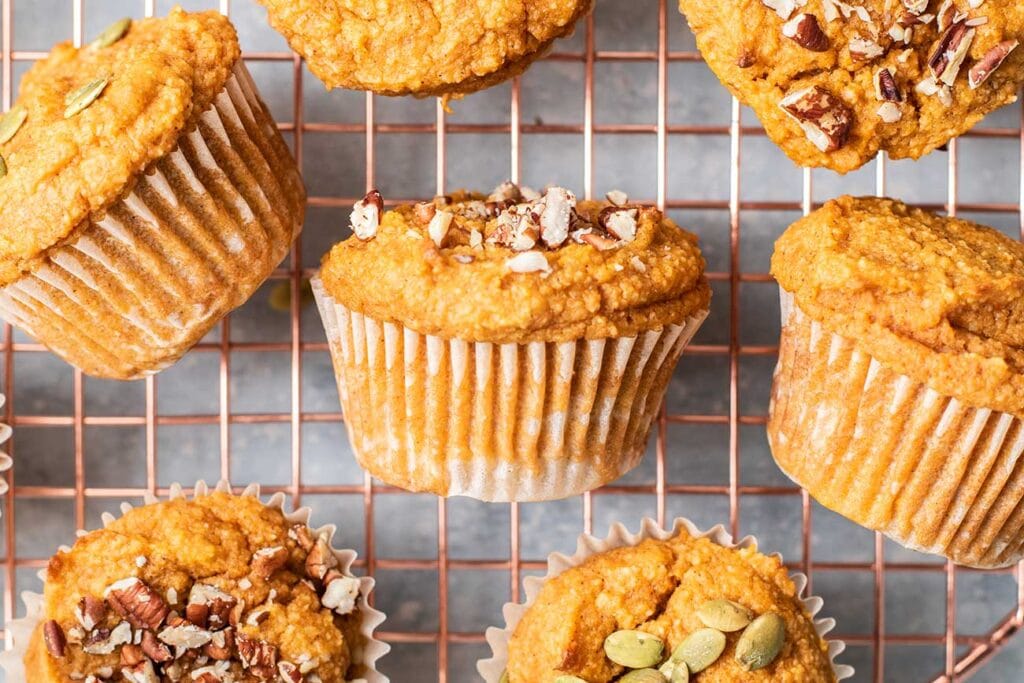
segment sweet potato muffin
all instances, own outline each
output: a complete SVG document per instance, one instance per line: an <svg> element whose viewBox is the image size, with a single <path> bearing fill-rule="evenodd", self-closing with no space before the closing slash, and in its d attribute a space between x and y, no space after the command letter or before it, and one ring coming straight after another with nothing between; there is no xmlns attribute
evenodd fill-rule
<svg viewBox="0 0 1024 683"><path fill-rule="evenodd" d="M611 193L609 202L579 201L565 188L549 188L543 195L506 183L490 195L460 193L384 212L380 194L370 193L353 211L354 236L332 248L314 285L334 361L347 425L358 460L369 472L394 485L446 495L463 494L490 500L557 498L588 490L613 479L634 466L644 451L647 434L679 355L707 313L710 294L697 241L654 208L630 203L622 193Z"/></svg>
<svg viewBox="0 0 1024 683"><path fill-rule="evenodd" d="M125 379L155 372L176 360L228 312L243 302L284 257L303 220L304 190L294 162L243 65L235 32L228 20L215 12L190 14L176 8L168 17L118 22L96 40L80 49L63 43L30 69L21 83L18 101L0 125L0 314L91 375Z"/></svg>
<svg viewBox="0 0 1024 683"><path fill-rule="evenodd" d="M459 0L441 3L413 0L377 3L360 0L259 0L268 10L270 24L286 38L293 49L305 58L312 72L329 88L341 87L373 91L383 95L459 96L480 90L521 74L558 39L571 33L577 20L592 10L594 0L500 0L484 3Z"/></svg>
<svg viewBox="0 0 1024 683"><path fill-rule="evenodd" d="M692 680L701 683L748 681L772 681L776 683L808 683L837 681L826 641L822 638L779 558L763 556L753 547L731 549L682 530L669 540L646 539L635 545L600 552L545 582L533 603L527 607L508 642L507 683L547 681L597 683L656 680L659 669L664 681Z"/></svg>
<svg viewBox="0 0 1024 683"><path fill-rule="evenodd" d="M966 132L992 110L1015 100L1024 78L1024 52L1016 50L1024 34L1024 5L1010 0L817 0L679 0L707 63L734 95L754 109L771 138L800 166L822 166L844 173L858 168L884 150L893 158L919 158Z"/></svg>
<svg viewBox="0 0 1024 683"><path fill-rule="evenodd" d="M156 681L236 681L269 680L341 683L363 676L362 664L353 658L361 649L359 580L339 570L339 562L324 536L315 535L307 526L290 524L278 509L265 506L255 497L217 493L194 500L178 499L134 509L105 528L80 537L72 548L51 558L45 576L44 614L31 639L25 661L27 683L62 683L67 680L149 682Z"/></svg>
<svg viewBox="0 0 1024 683"><path fill-rule="evenodd" d="M963 220L939 217L888 199L842 197L790 227L777 243L771 269L783 291L783 331L768 432L773 453L781 468L824 505L911 548L941 554L960 563L987 567L1009 565L1024 557L1024 422L1024 246L995 230Z"/></svg>

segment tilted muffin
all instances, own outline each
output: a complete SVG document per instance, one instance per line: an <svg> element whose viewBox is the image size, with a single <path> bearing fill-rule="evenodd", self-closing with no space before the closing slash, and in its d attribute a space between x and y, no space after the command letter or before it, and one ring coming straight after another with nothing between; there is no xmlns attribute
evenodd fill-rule
<svg viewBox="0 0 1024 683"><path fill-rule="evenodd" d="M1007 0L865 0L847 3L840 0L679 0L696 36L699 49L716 75L739 99L754 109L772 140L800 166L822 166L844 173L859 168L883 150L893 158L920 158L973 127L988 113L1014 100L1024 80L1024 51L1016 50L1024 34L1024 4Z"/></svg>
<svg viewBox="0 0 1024 683"><path fill-rule="evenodd" d="M53 556L44 574L45 596L23 660L26 683L56 683L71 680L147 683L158 680L215 682L260 680L344 682L363 677L384 680L367 666L367 648L387 650L371 636L381 615L367 606L366 597L373 581L355 578L347 570L355 553L332 550L328 532L319 533L286 517L276 504L263 505L255 495L236 496L220 491L191 500L179 498L134 509ZM23 652L27 644L15 641L15 649ZM7 660L8 675L19 678Z"/></svg>
<svg viewBox="0 0 1024 683"><path fill-rule="evenodd" d="M546 578L528 578L526 603L505 606L506 627L486 632L495 656L477 665L486 683L535 683L607 683L611 681L694 681L698 683L765 681L780 683L816 683L836 681L853 674L849 667L832 663L844 646L823 637L835 625L832 620L814 621L822 601L801 596L807 578L788 574L779 557L761 555L751 537L734 546L720 526L704 535L685 520L677 520L672 530L666 531L646 519L640 533L634 536L617 523L606 540L583 536L573 557L551 555Z"/></svg>
<svg viewBox="0 0 1024 683"><path fill-rule="evenodd" d="M913 549L944 555L961 564L989 567L1008 565L1024 558L1024 366L1024 246L993 229L961 220L936 216L889 199L842 197L791 226L778 241L771 268L783 291L783 331L768 428L769 441L779 466L824 505Z"/></svg>
<svg viewBox="0 0 1024 683"><path fill-rule="evenodd" d="M630 204L622 193L610 193L615 202L577 201L569 191L552 187L542 196L506 183L489 196L462 193L382 213L382 198L373 191L353 211L354 236L334 247L324 258L319 277L313 282L335 366L346 423L357 458L374 476L407 489L493 500L528 500L564 497L600 486L632 468L642 457L649 429L681 352L707 313L710 294L697 241L654 208Z"/></svg>
<svg viewBox="0 0 1024 683"><path fill-rule="evenodd" d="M242 63L235 31L227 19L214 12L190 14L176 8L168 17L119 22L81 50L64 43L30 69L21 83L18 101L0 125L0 149L6 173L0 180L0 314L88 374L126 380L155 372L174 362L227 313L245 301L286 254L303 221L304 191L297 167Z"/></svg>
<svg viewBox="0 0 1024 683"><path fill-rule="evenodd" d="M500 0L483 3L460 0L442 3L408 0L376 4L361 0L259 0L268 10L270 23L306 61L313 73L329 88L341 87L373 91L382 95L459 96L481 90L521 74L558 39L572 33L576 21L592 10L594 0Z"/></svg>

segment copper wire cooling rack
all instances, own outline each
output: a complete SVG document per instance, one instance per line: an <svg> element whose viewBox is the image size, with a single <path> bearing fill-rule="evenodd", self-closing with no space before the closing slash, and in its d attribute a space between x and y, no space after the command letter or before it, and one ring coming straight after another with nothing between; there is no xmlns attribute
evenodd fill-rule
<svg viewBox="0 0 1024 683"><path fill-rule="evenodd" d="M500 93L507 99L500 122L460 122L438 104L429 122L393 123L381 121L382 99L366 94L362 122L307 122L304 109L310 89L322 90L296 55L286 51L246 52L249 65L276 64L290 71L292 119L279 123L301 163L312 134L342 134L362 140L366 157L349 159L350 164L365 164L365 188L376 187L380 172L377 149L386 136L405 134L433 137L437 193L446 192L452 135L478 135L502 139L509 152L505 175L518 182L524 175L525 138L567 141L582 147L582 192L588 197L612 187L595 188L595 144L604 135L652 143L656 196L643 198L671 211L683 222L704 212L721 212L728 234L719 266L711 274L720 308L713 315L728 315L728 332L716 343L697 342L686 351L690 364L727 363L719 411L662 412L647 465L654 464L649 481L615 484L582 497L575 528L552 539L546 550L571 550L577 533L595 527L595 506L611 500L643 499L659 521L693 514L704 502L728 500L727 517L721 520L734 535L748 531L744 500L794 501L800 516L786 532L801 539L791 567L809 575L813 589L832 574L869 582L859 608L870 613L866 628L853 633L841 619L837 633L858 654L858 681L896 680L894 653L918 646L942 655L914 669L914 680L962 681L982 667L1024 623L1022 567L993 573L1013 582L1012 594L979 632L958 627L958 584L982 573L933 562L897 558L882 537L874 536L871 557L862 561L815 560L814 522L823 518L806 494L789 484L746 484L741 477L741 436L766 424L767 397L758 397L755 411L745 399L744 364L749 358L770 363L777 347L746 343L741 331L742 288L772 285L769 275L741 268L741 236L750 216L770 216L777 234L791 218L816 206L814 183L828 184L828 195L846 189L832 177L804 171L795 197L780 201L751 190L741 162L768 143L755 118L734 100L723 124L670 124L669 97L675 90L706 98L710 81L670 76L679 64L701 65L682 18L667 0L598 0L597 15L581 23L577 37L545 58L549 62L582 70L581 123L556 124L524 120L524 88L519 79ZM453 502L429 499L430 516L436 515L436 554L395 557L380 551L383 524L375 509L407 494L364 477L360 483L313 483L304 476L304 427L341 423L341 412L305 410L303 405L304 365L310 354L326 354L326 343L307 340L301 324L316 312L304 307L300 285L316 265L309 256L303 263L301 241L272 279L291 283L289 340L232 339L232 316L191 353L218 359L214 398L217 408L204 414L162 413L158 401L161 376L144 380L144 409L132 415L86 414L86 379L76 370L71 377L70 414L38 414L22 403L15 379L16 360L48 352L5 326L2 336L4 419L15 428L11 451L16 463L29 463L39 455L18 447L19 429L69 430L73 440L73 485L19 484L19 467L6 474L11 489L2 502L4 619L18 615L17 592L38 587L30 575L45 564L46 554L18 554L19 539L33 532L33 521L22 517L22 505L34 501L62 501L79 529L91 522L90 505L113 509L118 501L168 491L158 472L158 431L178 427L217 430L218 476L228 479L238 458L233 429L251 424L289 426L290 479L263 491L284 491L297 503L334 495L359 502L362 543L360 565L366 572L426 576L436 592L420 600L436 617L436 629L408 629L395 608L382 636L395 646L396 662L406 647L429 652L414 674L383 666L397 682L432 680L435 667L438 682L477 680L472 660L487 653L481 629L459 630L450 605L463 591L454 578L461 571L501 576L509 600L521 599L521 577L544 570L542 555L528 555L522 529L526 505L509 505L500 532L508 537L506 552L493 558L450 556L457 537L450 518ZM88 486L87 468L97 467L88 450L86 432L123 427L144 430L145 485ZM287 356L290 408L271 412L240 411L232 387L232 364L251 352ZM656 68L655 121L648 123L606 123L595 114L608 66ZM928 632L900 633L887 629L887 583L909 574L943 581L944 620ZM711 143L727 157L728 196L722 199L692 198L685 182L670 181L672 138ZM675 481L671 439L703 424L727 432L722 448L702 457L728 460L728 474L715 484ZM95 13L107 21L121 15L147 16L168 11L171 4L149 0L69 0L65 15L48 17L80 45ZM949 145L945 198L918 202L936 209L1012 220L1014 232L1024 232L1019 192L1011 202L959 202L958 143ZM2 105L10 107L17 74L48 47L16 49L18 11L38 0L2 0ZM602 12L611 5L628 6L634 31L649 31L652 49L600 49ZM983 127L969 134L966 140L991 140L1018 150L1024 143L1018 117L1005 127ZM234 17L263 20L248 0L187 3L189 9L215 8ZM355 187L348 197L310 193L310 209L334 209L343 224L343 210L362 195ZM868 182L879 195L891 190L886 161L879 158ZM395 587L382 580L376 595L378 606ZM176 457L170 448L160 448L160 459ZM389 196L390 203L417 198ZM307 182L318 170L306 168ZM638 519L622 519L633 529Z"/></svg>

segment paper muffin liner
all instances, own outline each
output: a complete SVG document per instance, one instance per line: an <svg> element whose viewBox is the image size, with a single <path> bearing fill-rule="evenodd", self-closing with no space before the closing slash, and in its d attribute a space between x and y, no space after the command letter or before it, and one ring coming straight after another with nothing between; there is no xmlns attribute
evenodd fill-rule
<svg viewBox="0 0 1024 683"><path fill-rule="evenodd" d="M688 519L676 518L669 529L662 528L653 518L643 518L638 534L631 533L621 522L611 525L608 535L603 539L583 533L578 537L576 552L570 556L558 552L548 555L547 572L544 577L530 576L523 578L525 597L524 603L507 603L503 606L504 628L491 627L486 630L486 639L492 651L492 657L478 661L477 669L486 683L498 683L507 666L508 644L516 627L526 612L535 602L544 584L569 569L583 564L590 557L618 548L635 546L648 539L666 541L684 531L695 538L706 538L716 544L729 549L757 548L757 540L752 536L743 537L737 544L721 524L702 532ZM803 596L809 582L805 574L795 572L790 574L796 588L796 594L812 619L816 631L822 639L835 628L836 622L831 618L816 618L825 603L820 597ZM829 658L836 681L854 676L853 667L835 662L836 657L846 649L845 642L826 638ZM770 556L782 559L777 553Z"/></svg>
<svg viewBox="0 0 1024 683"><path fill-rule="evenodd" d="M557 343L477 343L420 334L397 323L381 322L350 310L329 295L318 277L311 282L328 338L350 441L360 464L376 477L394 486L448 496L463 495L487 501L526 501L565 498L611 482L637 465L645 452L647 436L680 355L705 318L706 311L680 324L630 337Z"/></svg>
<svg viewBox="0 0 1024 683"><path fill-rule="evenodd" d="M29 333L68 362L93 375L127 380L154 373L173 363L204 336L222 317L245 301L285 257L302 224L305 195L298 168L240 59L226 84L192 130L182 134L177 147L140 174L130 192L98 218L94 217L66 243L52 248L41 265L0 289L0 316Z"/></svg>
<svg viewBox="0 0 1024 683"><path fill-rule="evenodd" d="M338 569L347 577L358 578L360 583L360 594L357 602L361 615L361 632L363 643L351 645L352 662L362 665L366 670L361 678L354 679L349 683L388 683L389 679L375 669L377 661L390 651L390 645L376 639L374 632L385 620L386 616L369 605L368 598L375 585L373 577L355 577L350 568L358 555L355 551L335 548L332 544L337 526L329 524L311 530L316 534L327 533L332 552L339 561ZM36 592L25 591L20 594L26 608L26 616L9 621L6 626L6 651L0 652L0 669L6 673L8 683L21 683L27 680L24 664L24 659L33 633L44 615L44 596ZM287 522L309 526L311 508L303 507L288 513L284 509L284 493L275 493L264 505L269 508L280 510ZM206 496L210 492L204 481L198 481L195 486L193 498L197 499ZM176 483L170 486L169 500L187 497L181 485ZM260 494L260 485L250 483L240 495L258 498ZM230 483L221 480L215 487L215 492L232 493ZM103 513L102 520L104 529L118 518L110 513ZM145 506L159 502L157 498L147 493L145 497ZM134 507L126 502L121 504L120 511L123 516ZM46 569L37 574L45 584ZM76 535L80 537L89 532L80 529ZM61 546L58 551L69 551L68 546Z"/></svg>
<svg viewBox="0 0 1024 683"><path fill-rule="evenodd" d="M1024 556L1024 422L1012 414L965 405L885 366L848 339L829 332L802 312L784 290L782 294L783 327L779 362L775 372L768 429L769 442L778 467L825 506L912 549L945 556L960 564L987 568L1011 565Z"/></svg>

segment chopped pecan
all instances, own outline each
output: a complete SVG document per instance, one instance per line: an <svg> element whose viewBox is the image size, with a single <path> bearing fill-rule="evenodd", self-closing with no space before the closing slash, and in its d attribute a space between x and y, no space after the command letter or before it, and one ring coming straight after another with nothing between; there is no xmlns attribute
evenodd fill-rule
<svg viewBox="0 0 1024 683"><path fill-rule="evenodd" d="M512 272L517 273L550 272L551 268L544 254L538 251L524 251L511 258L506 261L507 268Z"/></svg>
<svg viewBox="0 0 1024 683"><path fill-rule="evenodd" d="M549 247L557 247L564 243L569 235L569 228L575 214L576 198L572 192L560 187L551 187L543 197L544 207L539 218L539 222L541 230L540 237Z"/></svg>
<svg viewBox="0 0 1024 683"><path fill-rule="evenodd" d="M782 28L783 35L809 51L818 52L823 52L828 50L830 42L815 16L811 14L803 13L796 16L784 24Z"/></svg>
<svg viewBox="0 0 1024 683"><path fill-rule="evenodd" d="M302 683L303 675L295 665L289 662L283 661L278 663L278 671L282 680L286 683Z"/></svg>
<svg viewBox="0 0 1024 683"><path fill-rule="evenodd" d="M624 206L628 203L629 197L625 192L618 190L613 190L606 193L606 198L612 205L620 207Z"/></svg>
<svg viewBox="0 0 1024 683"><path fill-rule="evenodd" d="M138 578L132 577L119 581L107 588L105 597L115 612L125 619L134 627L155 630L162 624L169 611L168 607L161 596Z"/></svg>
<svg viewBox="0 0 1024 683"><path fill-rule="evenodd" d="M848 48L852 59L855 61L867 62L874 61L885 54L886 49L875 40L864 38L858 35L852 38L849 42Z"/></svg>
<svg viewBox="0 0 1024 683"><path fill-rule="evenodd" d="M235 638L238 653L243 669L247 669L258 678L266 680L274 677L277 671L277 648L269 643L238 633Z"/></svg>
<svg viewBox="0 0 1024 683"><path fill-rule="evenodd" d="M146 659L133 666L122 668L121 672L125 680L131 683L160 683L160 678L157 674L152 663Z"/></svg>
<svg viewBox="0 0 1024 683"><path fill-rule="evenodd" d="M53 619L44 624L43 632L46 648L50 655L56 658L63 658L65 655L67 641L63 630L59 623Z"/></svg>
<svg viewBox="0 0 1024 683"><path fill-rule="evenodd" d="M226 629L212 634L211 642L204 646L203 650L203 654L214 660L221 661L226 661L231 659L233 655L234 643L234 634L232 629Z"/></svg>
<svg viewBox="0 0 1024 683"><path fill-rule="evenodd" d="M336 570L330 570L324 579L325 589L321 599L322 605L341 615L349 614L355 609L360 590L360 583L357 578L346 576Z"/></svg>
<svg viewBox="0 0 1024 683"><path fill-rule="evenodd" d="M329 570L337 566L338 562L331 549L324 535L319 535L316 540L306 559L305 568L307 575L311 578L318 580L322 580Z"/></svg>
<svg viewBox="0 0 1024 683"><path fill-rule="evenodd" d="M289 536L294 539L302 550L308 553L312 548L315 542L315 538L307 525L301 524L294 524L289 532Z"/></svg>
<svg viewBox="0 0 1024 683"><path fill-rule="evenodd" d="M208 617L206 624L195 621L189 616L190 621L204 627L208 627L214 630L228 626L231 611L237 602L234 597L209 584L196 583L192 586L189 596L189 602L186 612L187 616L193 605L201 605L207 607ZM201 618L201 610L197 609L196 616Z"/></svg>
<svg viewBox="0 0 1024 683"><path fill-rule="evenodd" d="M381 193L375 189L367 193L363 199L354 204L350 220L352 229L357 238L365 241L375 237L379 226L381 216L383 212L383 201Z"/></svg>
<svg viewBox="0 0 1024 683"><path fill-rule="evenodd" d="M952 0L944 0L939 9L936 15L936 23L939 33L943 32L949 29L955 21L957 14L957 8Z"/></svg>
<svg viewBox="0 0 1024 683"><path fill-rule="evenodd" d="M266 580L276 571L286 565L288 558L288 551L282 546L263 548L253 554L251 562L251 568L254 575L263 580ZM435 215L441 215L446 214L449 212L440 212Z"/></svg>
<svg viewBox="0 0 1024 683"><path fill-rule="evenodd" d="M930 0L901 0L905 8L911 13L915 15L919 15L925 11L929 4Z"/></svg>
<svg viewBox="0 0 1024 683"><path fill-rule="evenodd" d="M148 658L157 663L162 663L172 660L173 656L170 650L167 646L160 642L156 635L150 631L145 631L142 636L141 647L142 651Z"/></svg>
<svg viewBox="0 0 1024 683"><path fill-rule="evenodd" d="M949 27L936 42L929 57L928 65L933 75L936 79L949 86L953 85L955 81L975 35L975 29L960 21Z"/></svg>
<svg viewBox="0 0 1024 683"><path fill-rule="evenodd" d="M190 603L186 608L185 614L187 621L200 628L206 629L209 619L209 606L206 604L194 603Z"/></svg>
<svg viewBox="0 0 1024 683"><path fill-rule="evenodd" d="M506 180L496 187L494 191L488 196L487 201L497 203L502 203L509 200L517 202L523 198L519 186L514 183L510 180Z"/></svg>
<svg viewBox="0 0 1024 683"><path fill-rule="evenodd" d="M1019 45L1019 40L1007 40L998 44L985 53L969 70L969 85L971 89L977 89L996 71Z"/></svg>
<svg viewBox="0 0 1024 683"><path fill-rule="evenodd" d="M844 101L827 90L818 86L812 86L789 94L780 103L781 108L798 122L811 142L822 152L834 151L843 147L847 143L853 123L853 113Z"/></svg>
<svg viewBox="0 0 1024 683"><path fill-rule="evenodd" d="M105 619L107 612L106 602L104 600L90 596L85 596L80 600L75 612L77 619L86 630L91 630L101 623Z"/></svg>
<svg viewBox="0 0 1024 683"><path fill-rule="evenodd" d="M596 248L601 251L611 250L619 246L619 242L602 234L591 232L580 233L579 240L588 244Z"/></svg>
<svg viewBox="0 0 1024 683"><path fill-rule="evenodd" d="M902 119L903 113L898 103L889 101L883 102L877 111L878 116L886 123L895 123Z"/></svg>
<svg viewBox="0 0 1024 683"><path fill-rule="evenodd" d="M762 4L776 12L779 17L784 21L789 19L798 7L802 7L806 4L806 0L761 0Z"/></svg>
<svg viewBox="0 0 1024 683"><path fill-rule="evenodd" d="M428 224L428 235L438 248L443 247L445 239L447 236L454 217L453 213L446 211L437 211Z"/></svg>
<svg viewBox="0 0 1024 683"><path fill-rule="evenodd" d="M120 656L121 665L125 667L133 667L141 663L147 659L142 647L134 644L126 644L121 647Z"/></svg>
<svg viewBox="0 0 1024 683"><path fill-rule="evenodd" d="M425 223L429 222L436 212L436 208L434 202L423 202L415 204L414 213L416 217L420 222Z"/></svg>
<svg viewBox="0 0 1024 683"><path fill-rule="evenodd" d="M606 231L623 242L630 242L635 241L637 226L638 209L632 208L607 207L599 213L598 224Z"/></svg>
<svg viewBox="0 0 1024 683"><path fill-rule="evenodd" d="M899 88L891 71L887 67L876 71L874 80L875 84L876 96L879 100L887 102L903 102L903 95Z"/></svg>

